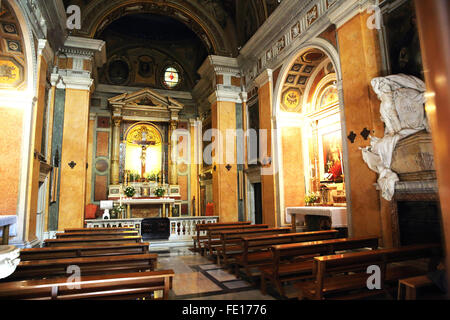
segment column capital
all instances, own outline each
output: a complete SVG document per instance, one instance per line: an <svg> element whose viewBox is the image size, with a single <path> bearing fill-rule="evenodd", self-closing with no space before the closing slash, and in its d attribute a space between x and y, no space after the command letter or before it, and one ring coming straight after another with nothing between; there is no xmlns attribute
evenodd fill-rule
<svg viewBox="0 0 450 320"><path fill-rule="evenodd" d="M116 127L120 127L121 123L122 123L123 119L122 117L113 117L112 119L114 123L115 128Z"/></svg>
<svg viewBox="0 0 450 320"><path fill-rule="evenodd" d="M258 87L262 87L264 85L268 82L272 82L273 80L273 71L270 69L266 69L260 73L255 79L254 81L255 83Z"/></svg>
<svg viewBox="0 0 450 320"><path fill-rule="evenodd" d="M106 51L106 42L102 40L99 40L81 37L69 36L65 42L61 52L65 53L69 57L74 57L78 58L91 59L93 58L97 67L101 67L105 64L107 60Z"/></svg>
<svg viewBox="0 0 450 320"><path fill-rule="evenodd" d="M48 64L52 62L54 56L54 52L50 46L48 41L45 39L39 39L38 42L38 56L41 54Z"/></svg>

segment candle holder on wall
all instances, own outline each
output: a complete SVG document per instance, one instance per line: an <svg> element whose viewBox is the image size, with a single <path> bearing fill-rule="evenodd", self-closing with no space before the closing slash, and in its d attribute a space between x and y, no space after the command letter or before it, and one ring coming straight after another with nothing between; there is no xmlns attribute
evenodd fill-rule
<svg viewBox="0 0 450 320"><path fill-rule="evenodd" d="M365 127L361 133L360 132L361 136L365 139L363 140L368 140L369 134L370 136L370 131L366 128Z"/></svg>
<svg viewBox="0 0 450 320"><path fill-rule="evenodd" d="M347 138L349 139L351 143L354 143L357 136L353 131L351 131Z"/></svg>

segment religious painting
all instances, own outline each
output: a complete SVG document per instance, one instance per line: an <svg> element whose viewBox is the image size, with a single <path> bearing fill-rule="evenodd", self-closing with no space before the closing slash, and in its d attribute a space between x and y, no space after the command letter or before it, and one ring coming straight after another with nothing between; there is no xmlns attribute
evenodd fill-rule
<svg viewBox="0 0 450 320"><path fill-rule="evenodd" d="M139 57L139 62L138 71L139 75L145 78L147 78L153 76L154 72L154 63L152 58L148 56L143 56Z"/></svg>
<svg viewBox="0 0 450 320"><path fill-rule="evenodd" d="M129 79L130 75L131 69L128 62L125 60L121 58L117 58L111 60L108 65L108 69L107 76L110 83L114 85L123 85L127 83Z"/></svg>
<svg viewBox="0 0 450 320"><path fill-rule="evenodd" d="M321 136L322 143L323 163L321 166L323 169L321 176L321 180L324 181L342 182L343 178L342 153L342 145L341 130L326 133Z"/></svg>
<svg viewBox="0 0 450 320"><path fill-rule="evenodd" d="M149 123L137 123L128 129L125 141L126 145L125 158L125 170L133 175L135 181L142 179L152 180L160 176L163 165L162 142L162 136L158 129L153 125Z"/></svg>
<svg viewBox="0 0 450 320"><path fill-rule="evenodd" d="M414 5L413 1L407 1L394 10L388 13L384 17L384 23L386 28L386 32L388 45L391 74L399 74L401 73L415 76L424 79L423 68L420 43L416 18Z"/></svg>
<svg viewBox="0 0 450 320"><path fill-rule="evenodd" d="M337 88L335 85L331 85L327 87L326 87L321 94L318 100L318 104L317 108L319 108L319 109L334 105L339 102L339 97Z"/></svg>
<svg viewBox="0 0 450 320"><path fill-rule="evenodd" d="M293 88L286 91L283 95L282 100L282 104L284 111L291 112L295 112L299 111L299 108L301 104L301 91L295 88Z"/></svg>

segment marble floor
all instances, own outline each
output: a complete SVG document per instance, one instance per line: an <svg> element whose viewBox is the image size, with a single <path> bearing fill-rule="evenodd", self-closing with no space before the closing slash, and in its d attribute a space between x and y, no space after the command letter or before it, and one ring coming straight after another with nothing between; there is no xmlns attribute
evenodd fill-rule
<svg viewBox="0 0 450 320"><path fill-rule="evenodd" d="M173 300L279 300L288 298L278 296L276 292L269 291L267 295L262 295L257 284L252 284L246 279L239 279L234 275L223 269L207 258L192 252L186 247L154 248L151 247L149 252L158 254L158 270L171 269L176 273L173 282L173 287L169 298Z"/></svg>

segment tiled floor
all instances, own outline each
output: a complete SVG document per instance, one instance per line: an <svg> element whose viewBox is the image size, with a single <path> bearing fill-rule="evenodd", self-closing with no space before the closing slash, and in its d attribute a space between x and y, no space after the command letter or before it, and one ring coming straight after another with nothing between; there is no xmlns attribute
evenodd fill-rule
<svg viewBox="0 0 450 320"><path fill-rule="evenodd" d="M158 248L150 248L150 251L158 254L158 270L170 269L174 270L175 274L173 285L173 289L170 294L170 299L179 300L276 300L278 297L274 294L262 295L258 287L242 279L238 279L232 274L215 264L210 260L197 253L193 253L185 247Z"/></svg>

